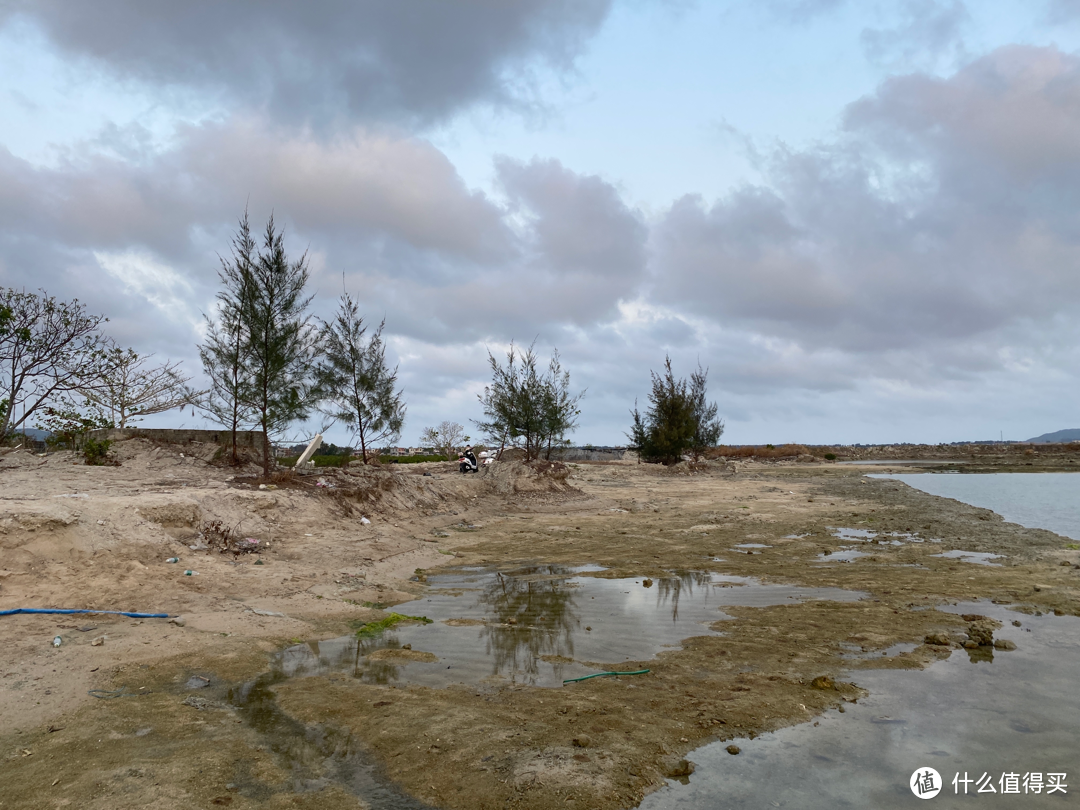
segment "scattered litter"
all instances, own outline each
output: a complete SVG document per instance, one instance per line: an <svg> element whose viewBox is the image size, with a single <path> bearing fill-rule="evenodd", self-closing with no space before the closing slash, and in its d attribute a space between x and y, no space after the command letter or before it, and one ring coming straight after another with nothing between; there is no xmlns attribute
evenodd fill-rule
<svg viewBox="0 0 1080 810"><path fill-rule="evenodd" d="M273 484L260 484L259 487L260 490L276 490L279 488Z"/></svg>
<svg viewBox="0 0 1080 810"><path fill-rule="evenodd" d="M140 696L152 694L151 690L139 691L129 691L125 686L115 690L89 690L87 694L98 699L113 699L125 696Z"/></svg>
<svg viewBox="0 0 1080 810"><path fill-rule="evenodd" d="M183 572L184 577L185 576L195 576L199 575L199 572L189 569Z"/></svg>
<svg viewBox="0 0 1080 810"><path fill-rule="evenodd" d="M649 668L636 671L615 671L601 672L577 678L569 679L563 681L564 684L582 681L599 677L627 675L640 675L650 673Z"/></svg>
<svg viewBox="0 0 1080 810"><path fill-rule="evenodd" d="M17 609L0 610L0 616L21 614L101 614L122 615L134 618L169 618L167 613L143 613L86 609L17 608Z"/></svg>
<svg viewBox="0 0 1080 810"><path fill-rule="evenodd" d="M361 525L369 525L371 524L371 520L366 517L361 516L360 521Z"/></svg>
<svg viewBox="0 0 1080 810"><path fill-rule="evenodd" d="M193 675L185 684L186 688L191 689L196 689L205 688L209 686L212 681L208 678L203 676Z"/></svg>
<svg viewBox="0 0 1080 810"><path fill-rule="evenodd" d="M73 493L71 494L61 494L53 496L59 498L65 498L88 499L90 495L83 493Z"/></svg>
<svg viewBox="0 0 1080 810"><path fill-rule="evenodd" d="M264 565L264 563L262 559L257 559L254 564L255 565L259 566Z"/></svg>
<svg viewBox="0 0 1080 810"><path fill-rule="evenodd" d="M165 560L166 563L177 563L181 560L177 557L170 557Z"/></svg>
<svg viewBox="0 0 1080 810"><path fill-rule="evenodd" d="M52 646L56 647L60 647L62 643L62 638L58 635L54 637L52 642Z"/></svg>
<svg viewBox="0 0 1080 810"><path fill-rule="evenodd" d="M91 642L91 646L103 646L106 636L100 636L95 638Z"/></svg>

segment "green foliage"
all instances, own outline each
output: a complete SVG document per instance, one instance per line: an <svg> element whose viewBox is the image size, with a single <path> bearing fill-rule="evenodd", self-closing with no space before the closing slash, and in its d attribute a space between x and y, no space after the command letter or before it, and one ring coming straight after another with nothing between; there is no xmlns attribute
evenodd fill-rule
<svg viewBox="0 0 1080 810"><path fill-rule="evenodd" d="M325 357L318 367L318 378L323 400L320 410L329 417L348 426L359 443L362 458L367 464L372 446L396 443L403 427L406 409L401 390L395 390L398 368L389 369L385 357L385 344L382 338L385 321L369 336L354 300L346 291L341 297L338 312L334 320L323 324L321 339Z"/></svg>
<svg viewBox="0 0 1080 810"><path fill-rule="evenodd" d="M87 465L96 466L106 463L111 445L111 441L106 439L95 439L87 436L82 443L81 450Z"/></svg>
<svg viewBox="0 0 1080 810"><path fill-rule="evenodd" d="M577 406L586 391L571 396L569 388L569 373L562 368L558 350L554 351L546 372L539 371L533 343L523 354L512 343L507 353L507 363L504 368L489 351L489 363L493 376L492 382L479 397L484 411L485 420L474 422L495 445L522 447L528 460L537 459L543 452L550 460L552 449L569 445L566 435L575 429L580 411Z"/></svg>
<svg viewBox="0 0 1080 810"><path fill-rule="evenodd" d="M378 621L365 623L357 629L356 634L357 638L371 638L380 635L385 631L403 622L416 622L424 624L429 624L433 621L427 617L419 616L409 616L396 613L392 613Z"/></svg>
<svg viewBox="0 0 1080 810"><path fill-rule="evenodd" d="M38 429L49 431L51 435L46 439L46 443L52 448L76 449L85 442L88 431L114 427L113 423L105 416L96 412L84 413L71 406L50 406L43 407L42 417L37 425Z"/></svg>
<svg viewBox="0 0 1080 810"><path fill-rule="evenodd" d="M824 454L824 459L831 461L835 461L837 458L837 454L829 452Z"/></svg>
<svg viewBox="0 0 1080 810"><path fill-rule="evenodd" d="M632 410L633 424L627 435L642 461L670 465L680 462L684 453L689 452L698 457L707 447L715 446L723 432L723 422L717 418L717 406L706 401L707 370L698 369L689 380L674 378L670 357L666 357L664 374L651 373L652 387L649 397L650 405L643 416L636 407Z"/></svg>
<svg viewBox="0 0 1080 810"><path fill-rule="evenodd" d="M43 408L90 386L100 379L103 339L97 329L106 319L102 316L90 315L78 301L62 302L42 291L39 295L0 286L0 400L6 404L0 411L0 441L40 414Z"/></svg>
<svg viewBox="0 0 1080 810"><path fill-rule="evenodd" d="M439 455L408 455L404 456L390 455L383 455L379 457L380 463L387 464L395 463L402 464L408 464L445 461L445 456Z"/></svg>

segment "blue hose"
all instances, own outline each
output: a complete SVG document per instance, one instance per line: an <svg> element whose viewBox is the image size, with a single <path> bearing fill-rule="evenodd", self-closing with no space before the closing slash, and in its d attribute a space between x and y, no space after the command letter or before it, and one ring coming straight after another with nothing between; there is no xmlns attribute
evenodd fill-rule
<svg viewBox="0 0 1080 810"><path fill-rule="evenodd" d="M121 615L134 618L169 618L169 613L146 613L81 609L52 609L20 608L8 610L0 610L0 616L19 614L106 614Z"/></svg>

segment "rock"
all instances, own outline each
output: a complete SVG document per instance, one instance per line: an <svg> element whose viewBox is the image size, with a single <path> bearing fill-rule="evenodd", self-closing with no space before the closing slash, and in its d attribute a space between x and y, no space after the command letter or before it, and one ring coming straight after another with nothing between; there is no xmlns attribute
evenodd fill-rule
<svg viewBox="0 0 1080 810"><path fill-rule="evenodd" d="M1020 627L1022 623L1018 620L1013 620L1012 625L1016 627Z"/></svg>
<svg viewBox="0 0 1080 810"><path fill-rule="evenodd" d="M980 646L988 646L993 644L993 632L995 628L988 621L976 621L969 625L968 632L968 638Z"/></svg>
<svg viewBox="0 0 1080 810"><path fill-rule="evenodd" d="M653 580L647 578L642 581L642 583L643 587L648 588L652 587L653 583Z"/></svg>
<svg viewBox="0 0 1080 810"><path fill-rule="evenodd" d="M824 674L813 679L811 683L811 688L823 690L836 689L835 684L831 677Z"/></svg>
<svg viewBox="0 0 1080 810"><path fill-rule="evenodd" d="M591 738L587 735L580 735L572 740L572 744L576 747L583 748L587 748L591 743Z"/></svg>
<svg viewBox="0 0 1080 810"><path fill-rule="evenodd" d="M412 650L412 646L411 643L407 643L403 645L402 644L402 649L405 650Z"/></svg>
<svg viewBox="0 0 1080 810"><path fill-rule="evenodd" d="M964 621L969 622L985 621L987 617L983 615L979 614L963 614L961 617Z"/></svg>
<svg viewBox="0 0 1080 810"><path fill-rule="evenodd" d="M517 619L512 617L506 620L507 625L516 625L517 623Z"/></svg>
<svg viewBox="0 0 1080 810"><path fill-rule="evenodd" d="M665 770L665 776L669 778L676 778L687 777L693 774L696 769L695 764L684 758L673 763L669 764Z"/></svg>
<svg viewBox="0 0 1080 810"><path fill-rule="evenodd" d="M741 749L736 745L732 744L727 746L725 750L732 755L737 755L741 753Z"/></svg>
<svg viewBox="0 0 1080 810"><path fill-rule="evenodd" d="M186 620L181 616L177 616L170 619L170 623L171 623L178 627L184 627L186 624Z"/></svg>
<svg viewBox="0 0 1080 810"><path fill-rule="evenodd" d="M926 635L923 642L928 645L943 646L950 646L950 638L947 633L940 632Z"/></svg>
<svg viewBox="0 0 1080 810"><path fill-rule="evenodd" d="M962 644L965 649L978 649L979 645L975 640L969 639Z"/></svg>
<svg viewBox="0 0 1080 810"><path fill-rule="evenodd" d="M994 641L994 649L1010 651L1017 649L1017 645L1012 641L1005 639L998 639Z"/></svg>
<svg viewBox="0 0 1080 810"><path fill-rule="evenodd" d="M91 646L102 646L105 640L105 636L101 636L94 638L91 642Z"/></svg>

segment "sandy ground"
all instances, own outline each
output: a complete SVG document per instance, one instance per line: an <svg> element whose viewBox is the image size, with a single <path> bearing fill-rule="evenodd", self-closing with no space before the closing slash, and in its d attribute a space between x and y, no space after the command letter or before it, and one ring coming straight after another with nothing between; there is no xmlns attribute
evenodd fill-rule
<svg viewBox="0 0 1080 810"><path fill-rule="evenodd" d="M672 470L637 464L581 464L541 473L508 464L489 475L459 476L452 465L419 465L282 477L262 490L249 472L209 464L216 447L158 446L133 439L116 446L119 466L87 467L69 453L39 457L22 452L0 456L0 608L71 607L170 613L183 622L102 615L14 615L0 620L0 808L361 807L386 778L405 791L371 802L386 807L447 807L631 807L677 772L688 751L710 740L740 738L794 723L811 722L823 709L860 698L859 667L919 667L952 651L948 644L921 644L914 652L852 661L840 656L854 644L869 653L938 633L955 648L968 623L933 606L983 598L1024 605L1024 610L1080 614L1080 552L1056 534L1009 525L990 512L922 494L896 482L864 479L869 469L821 463L721 463ZM675 570L715 571L782 583L863 590L865 600L729 609L722 635L696 637L639 664L652 672L634 679L598 679L573 689L380 686L332 675L250 686L267 669L271 654L294 642L337 637L426 591L414 573L459 564L511 565L524 562L603 565L603 576L662 578ZM829 527L910 533L928 542L878 547L854 563L817 563L818 555L841 546ZM1036 459L979 458L981 469L1068 469L1072 461L1044 453ZM233 540L258 539L259 554L190 549L214 538L213 524L231 527ZM949 548L1006 554L1001 568L933 556ZM193 674L211 681L206 689L187 688ZM749 554L735 546L749 542L771 546Z"/></svg>

